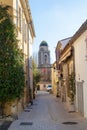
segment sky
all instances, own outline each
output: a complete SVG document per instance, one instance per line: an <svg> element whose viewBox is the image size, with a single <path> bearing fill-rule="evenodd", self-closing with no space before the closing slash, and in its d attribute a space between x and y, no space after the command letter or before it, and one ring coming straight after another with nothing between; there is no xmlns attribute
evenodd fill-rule
<svg viewBox="0 0 87 130"><path fill-rule="evenodd" d="M55 49L59 40L60 40L73 36L75 33L79 28L85 21L87 18L87 0L29 0L29 3L31 11L32 18L33 20L36 37L34 39L33 48L33 52L37 57L40 43L44 40L47 42L49 47L51 60L51 64L55 62Z"/></svg>

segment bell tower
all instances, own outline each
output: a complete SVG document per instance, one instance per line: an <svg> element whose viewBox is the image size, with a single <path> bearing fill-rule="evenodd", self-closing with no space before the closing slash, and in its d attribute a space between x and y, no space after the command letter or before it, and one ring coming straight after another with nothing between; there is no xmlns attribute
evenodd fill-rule
<svg viewBox="0 0 87 130"><path fill-rule="evenodd" d="M50 64L50 51L48 50L48 46L47 42L43 41L42 41L39 47L38 58L38 67L48 67Z"/></svg>
<svg viewBox="0 0 87 130"><path fill-rule="evenodd" d="M38 68L41 74L41 83L43 87L44 85L43 89L44 87L45 89L47 84L51 84L51 70L50 57L50 52L48 48L48 45L46 41L42 41L40 44L39 48L38 57Z"/></svg>

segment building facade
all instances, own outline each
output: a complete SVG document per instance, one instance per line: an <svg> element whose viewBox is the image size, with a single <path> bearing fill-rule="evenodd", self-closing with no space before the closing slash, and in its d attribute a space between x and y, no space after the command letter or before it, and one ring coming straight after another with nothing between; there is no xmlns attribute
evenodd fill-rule
<svg viewBox="0 0 87 130"><path fill-rule="evenodd" d="M57 97L58 97L58 93L59 92L58 88L59 90L58 85L58 71L56 65L57 65L56 62L56 60L52 65L51 71L52 77L51 75L52 79L52 93Z"/></svg>
<svg viewBox="0 0 87 130"><path fill-rule="evenodd" d="M68 43L71 38L70 36L69 38L63 39L59 41L58 42L55 50L56 58L56 66L58 73L58 94L61 98L62 100L66 100L66 96L64 95L66 95L66 91L65 90L64 92L65 88L66 87L62 88L63 84L62 86L63 74L63 67L64 63L63 65L64 62L63 62L66 56L66 54L62 54L62 57L61 54L65 47ZM64 70L65 70L65 69L64 68Z"/></svg>
<svg viewBox="0 0 87 130"><path fill-rule="evenodd" d="M29 92L30 88L32 92L33 87L33 83L32 70L32 45L34 40L35 34L33 22L30 9L29 2L28 0L0 0L0 4L4 5L8 5L12 8L10 12L13 17L13 21L16 27L17 31L17 37L19 41L19 47L22 51L24 55L24 64L25 78L24 95L24 97L18 102L18 106L16 102L14 103L13 104L14 107L13 108L12 106L10 111L12 110L13 112L18 111L18 114L21 110L22 104L24 108L28 102L29 104L30 99Z"/></svg>
<svg viewBox="0 0 87 130"><path fill-rule="evenodd" d="M75 57L75 72L76 88L76 110L82 114L83 116L87 118L87 108L86 110L87 106L87 19L77 31L73 37L72 41L71 42L74 47Z"/></svg>
<svg viewBox="0 0 87 130"><path fill-rule="evenodd" d="M81 113L83 116L87 118L87 85L87 52L87 19L76 32L68 42L64 48L61 53L56 52L57 56L57 65L59 73L59 80L63 82L61 83L60 81L60 96L63 97L64 101L69 104L70 98L73 98L74 103L75 107L75 109L74 110ZM60 47L60 45L57 45L56 51L58 51ZM73 94L74 94L73 97L71 97L69 96ZM70 75L72 76L70 80ZM70 84L71 81L73 85ZM65 92L64 94L61 92ZM73 74L74 72L74 76Z"/></svg>

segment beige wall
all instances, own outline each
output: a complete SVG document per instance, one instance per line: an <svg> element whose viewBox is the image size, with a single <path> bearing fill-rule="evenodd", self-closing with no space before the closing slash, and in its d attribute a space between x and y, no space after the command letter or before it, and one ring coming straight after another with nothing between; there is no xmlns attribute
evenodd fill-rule
<svg viewBox="0 0 87 130"><path fill-rule="evenodd" d="M6 4L12 6L13 4L13 0L0 0L1 5L2 4Z"/></svg>
<svg viewBox="0 0 87 130"><path fill-rule="evenodd" d="M52 74L52 91L54 95L57 95L57 89L58 85L57 87L58 77L58 73L56 69L56 63L54 63L52 69L51 68ZM54 70L54 68L55 68L55 69Z"/></svg>
<svg viewBox="0 0 87 130"><path fill-rule="evenodd" d="M75 64L76 78L76 90L78 91L77 88L77 86L78 88L77 83L83 83L82 88L83 88L82 92L83 91L82 93L83 99L83 111L80 111L84 113L83 114L87 119L87 56L86 58L87 54L87 40L86 42L87 36L87 29L85 32L81 34L79 38L73 43L75 51ZM79 109L79 100L77 92L78 93L77 91L76 96L77 101L76 99L77 112Z"/></svg>

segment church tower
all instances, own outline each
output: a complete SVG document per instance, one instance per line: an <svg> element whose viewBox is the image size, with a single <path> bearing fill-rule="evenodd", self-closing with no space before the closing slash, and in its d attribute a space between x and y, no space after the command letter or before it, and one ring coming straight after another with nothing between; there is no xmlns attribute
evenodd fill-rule
<svg viewBox="0 0 87 130"><path fill-rule="evenodd" d="M40 87L41 85L44 87L41 87L45 89L47 85L47 84L51 84L51 71L50 58L50 52L48 48L48 45L46 41L42 41L40 44L39 48L38 57L38 68L41 74L41 80Z"/></svg>
<svg viewBox="0 0 87 130"><path fill-rule="evenodd" d="M48 49L48 45L46 41L42 41L39 47L38 60L38 67L49 67L50 63L50 51Z"/></svg>

